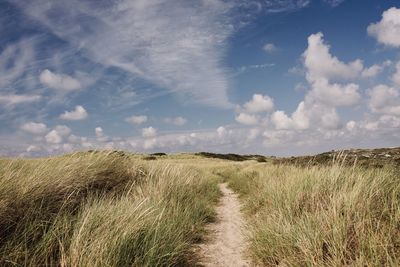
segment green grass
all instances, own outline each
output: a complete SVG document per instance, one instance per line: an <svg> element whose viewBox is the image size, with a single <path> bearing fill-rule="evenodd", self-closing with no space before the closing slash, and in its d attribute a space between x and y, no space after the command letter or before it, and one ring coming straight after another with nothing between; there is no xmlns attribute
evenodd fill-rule
<svg viewBox="0 0 400 267"><path fill-rule="evenodd" d="M214 208L220 193L217 188L218 178L206 170L165 161L147 162L134 155L106 152L94 152L90 153L79 153L54 158L31 160L0 160L0 266L165 266L188 265L192 257L191 246L202 238L204 224L214 219Z"/></svg>
<svg viewBox="0 0 400 267"><path fill-rule="evenodd" d="M386 168L377 169L348 168L337 165L326 167L312 167L304 168L286 165L249 164L245 168L227 169L222 173L234 190L240 193L244 204L243 211L247 214L250 231L250 253L253 260L261 266L400 266L400 174L397 169Z"/></svg>
<svg viewBox="0 0 400 267"><path fill-rule="evenodd" d="M94 151L40 159L0 159L0 266L187 266L196 265L196 257L193 249L195 244L202 241L205 234L204 225L214 220L214 208L220 196L217 184L222 181L228 181L231 188L240 194L248 225L249 253L253 261L260 266L400 266L400 170L391 167L371 168L348 167L340 161L333 165L300 167L292 165L275 165L270 162L258 162L254 160L236 162L187 154L167 155L153 155L154 160L148 160L148 156L117 152L102 152Z"/></svg>

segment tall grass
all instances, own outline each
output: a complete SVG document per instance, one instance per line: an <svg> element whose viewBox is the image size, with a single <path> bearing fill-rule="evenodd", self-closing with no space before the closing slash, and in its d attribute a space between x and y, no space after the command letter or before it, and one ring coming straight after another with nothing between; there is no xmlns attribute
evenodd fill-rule
<svg viewBox="0 0 400 267"><path fill-rule="evenodd" d="M107 152L95 152L91 153L79 153L53 158L33 160L0 160L0 266L165 266L188 265L192 256L190 252L192 245L202 238L204 224L213 219L214 214L213 207L220 195L217 187L218 179L205 169L184 166L163 161L149 162L127 154Z"/></svg>
<svg viewBox="0 0 400 267"><path fill-rule="evenodd" d="M244 209L249 219L248 223L250 230L250 253L255 262L262 266L400 266L400 174L398 170L389 168L379 169L346 168L337 164L327 167L312 167L304 168L286 165L247 164L246 167L227 168L221 172L228 181L233 189L240 193L244 202Z"/></svg>

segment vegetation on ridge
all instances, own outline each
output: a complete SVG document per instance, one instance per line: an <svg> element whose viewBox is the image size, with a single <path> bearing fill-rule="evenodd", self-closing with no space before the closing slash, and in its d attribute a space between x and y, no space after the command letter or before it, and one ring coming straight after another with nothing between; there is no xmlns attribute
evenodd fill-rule
<svg viewBox="0 0 400 267"><path fill-rule="evenodd" d="M0 266L24 265L29 266L168 266L180 264L187 265L191 257L190 252L193 243L201 240L204 224L212 220L214 215L213 207L219 196L217 185L218 179L210 173L194 166L189 167L171 162L155 162L149 163L127 153L98 152L94 151L90 153L79 153L53 158L26 160L0 160Z"/></svg>
<svg viewBox="0 0 400 267"><path fill-rule="evenodd" d="M248 253L256 265L265 266L400 266L400 173L395 161L388 161L397 157L396 149L390 150L357 150L353 155L368 155L375 160L372 165L366 165L345 153L331 152L325 161L306 164L292 161L293 158L275 160L261 156L207 153L166 155L160 152L150 155L137 155L119 151L100 151L82 152L56 157L36 159L0 159L0 266L187 266L197 264L194 245L203 240L205 224L214 220L214 208L220 196L217 184L224 180L228 182L230 187L240 194L247 223L250 246Z"/></svg>

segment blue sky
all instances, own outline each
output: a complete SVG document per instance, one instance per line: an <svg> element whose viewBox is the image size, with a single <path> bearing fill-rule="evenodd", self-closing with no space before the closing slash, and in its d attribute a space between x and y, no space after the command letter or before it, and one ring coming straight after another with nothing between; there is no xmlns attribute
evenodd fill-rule
<svg viewBox="0 0 400 267"><path fill-rule="evenodd" d="M34 156L64 153L79 150L103 148L145 152L163 151L168 152L202 151L288 155L315 153L327 150L357 147L399 146L400 136L400 6L399 1L353 0L192 0L188 1L174 0L79 0L5 0L0 3L0 156Z"/></svg>

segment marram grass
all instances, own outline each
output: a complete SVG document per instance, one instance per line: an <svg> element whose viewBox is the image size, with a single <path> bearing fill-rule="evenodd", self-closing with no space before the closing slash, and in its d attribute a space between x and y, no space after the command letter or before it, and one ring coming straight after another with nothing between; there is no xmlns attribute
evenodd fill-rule
<svg viewBox="0 0 400 267"><path fill-rule="evenodd" d="M243 210L247 214L250 231L250 253L253 260L261 266L400 266L400 170L391 168L377 169L348 168L338 165L326 167L311 167L305 168L283 165L251 164L239 169L225 169L223 173L232 188L241 194L244 205Z"/></svg>
<svg viewBox="0 0 400 267"><path fill-rule="evenodd" d="M92 153L78 153L55 158L28 160L1 160L0 165L0 266L166 266L187 265L191 257L191 249L193 244L202 238L204 224L213 219L214 213L213 208L220 194L216 186L218 179L209 172L168 162L153 162L141 161L138 157L108 152L94 152Z"/></svg>
<svg viewBox="0 0 400 267"><path fill-rule="evenodd" d="M202 240L205 224L214 219L214 209L220 195L217 185L223 179L229 182L231 188L240 194L247 221L249 245L248 254L257 266L400 266L400 175L398 169L387 167L382 169L346 167L339 160L331 166L298 167L291 165L275 165L253 161L233 162L216 159L206 159L192 155L170 155L150 161L144 160L144 156L117 152L88 152L41 159L0 159L0 266L187 266L196 264L192 246Z"/></svg>

